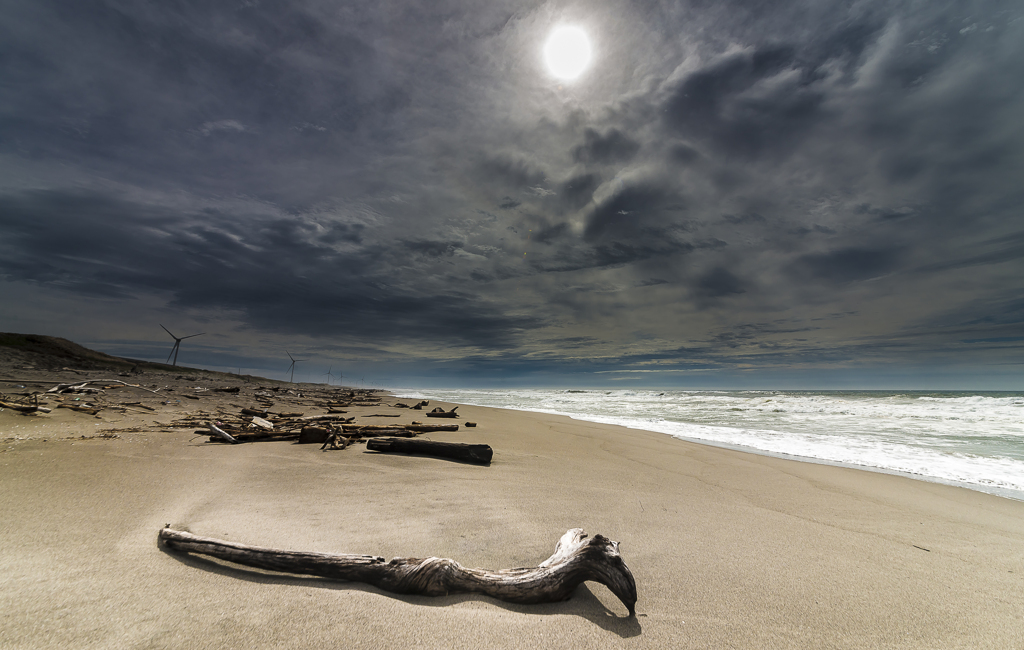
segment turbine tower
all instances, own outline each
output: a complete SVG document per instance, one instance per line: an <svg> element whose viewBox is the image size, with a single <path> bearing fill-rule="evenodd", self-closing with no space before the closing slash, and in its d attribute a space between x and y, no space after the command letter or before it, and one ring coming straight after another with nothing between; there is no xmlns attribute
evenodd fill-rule
<svg viewBox="0 0 1024 650"><path fill-rule="evenodd" d="M180 347L180 342L185 339L202 335L206 333L195 334L183 337L177 337L161 324L161 326L175 341L167 360L170 361L173 355L173 361L172 365L176 366L177 355Z"/></svg>
<svg viewBox="0 0 1024 650"><path fill-rule="evenodd" d="M333 366L331 366L328 371L323 375L328 377L328 385L332 384L331 383L331 379L335 378L334 377L332 373Z"/></svg>
<svg viewBox="0 0 1024 650"><path fill-rule="evenodd" d="M309 359L294 359L286 349L286 353L291 360L291 364L289 368L291 375L290 382L294 384L294 370L296 362L301 361L305 361Z"/></svg>

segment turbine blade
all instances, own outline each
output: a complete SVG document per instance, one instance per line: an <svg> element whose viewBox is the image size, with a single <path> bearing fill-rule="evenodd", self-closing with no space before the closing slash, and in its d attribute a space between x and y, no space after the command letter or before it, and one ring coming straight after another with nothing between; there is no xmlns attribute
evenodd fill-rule
<svg viewBox="0 0 1024 650"><path fill-rule="evenodd" d="M182 340L198 336L205 334L206 333L201 333L197 334L191 335L184 337L182 337Z"/></svg>
<svg viewBox="0 0 1024 650"><path fill-rule="evenodd" d="M170 335L177 340L177 337L176 337L165 327L161 324L160 326Z"/></svg>

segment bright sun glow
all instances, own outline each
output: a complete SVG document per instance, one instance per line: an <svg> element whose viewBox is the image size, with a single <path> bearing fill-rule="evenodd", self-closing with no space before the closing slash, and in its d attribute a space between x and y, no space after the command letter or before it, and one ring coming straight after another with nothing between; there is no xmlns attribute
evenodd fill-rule
<svg viewBox="0 0 1024 650"><path fill-rule="evenodd" d="M544 47L544 57L550 72L556 77L566 80L575 79L584 71L591 59L591 49L589 41L584 31L578 27L564 26L555 29L549 37Z"/></svg>

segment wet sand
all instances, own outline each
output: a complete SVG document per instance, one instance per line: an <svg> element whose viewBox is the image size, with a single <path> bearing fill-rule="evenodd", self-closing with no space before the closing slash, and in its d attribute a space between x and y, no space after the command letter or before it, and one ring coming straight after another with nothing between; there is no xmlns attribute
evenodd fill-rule
<svg viewBox="0 0 1024 650"><path fill-rule="evenodd" d="M149 414L94 417L61 409L48 418L0 412L0 612L0 646L7 648L437 647L864 648L1011 648L1024 636L1024 503L958 488L870 472L783 460L683 442L667 436L552 416L464 406L458 412L479 427L423 436L433 440L488 443L495 457L489 468L433 458L369 453L362 445L330 452L286 441L231 445L212 444L188 430L160 427L175 418L172 408L209 409L209 403L180 401ZM562 533L575 526L619 540L622 556L636 578L639 595L636 618L603 586L587 582L565 603L515 606L478 595L396 596L365 585L267 573L161 549L156 534L165 524L220 539L291 550L421 557L449 557L467 566L499 569L535 565L549 556ZM351 414L401 413L400 422L422 418L422 411L362 406ZM107 430L121 430L117 439L90 437ZM246 402L244 394L217 398L232 403Z"/></svg>

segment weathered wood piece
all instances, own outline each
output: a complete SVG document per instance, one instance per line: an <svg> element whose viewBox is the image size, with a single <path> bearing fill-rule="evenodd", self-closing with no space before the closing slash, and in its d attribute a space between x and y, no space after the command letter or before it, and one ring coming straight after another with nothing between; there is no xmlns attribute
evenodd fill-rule
<svg viewBox="0 0 1024 650"><path fill-rule="evenodd" d="M406 426L397 424L377 425L367 425L343 424L342 427L345 432L363 432L361 433L379 431L404 431Z"/></svg>
<svg viewBox="0 0 1024 650"><path fill-rule="evenodd" d="M404 426L405 429L416 433L422 433L440 431L456 431L459 429L459 425L455 424L442 424L432 425L410 424Z"/></svg>
<svg viewBox="0 0 1024 650"><path fill-rule="evenodd" d="M329 428L310 426L304 426L301 430L298 440L298 444L320 444L325 442L332 432Z"/></svg>
<svg viewBox="0 0 1024 650"><path fill-rule="evenodd" d="M0 407L9 409L25 413L31 413L35 412L50 413L52 409L48 408L35 405L29 405L17 404L12 402L0 401Z"/></svg>
<svg viewBox="0 0 1024 650"><path fill-rule="evenodd" d="M339 449L344 450L350 442L348 438L341 436L335 431L330 434L327 439L321 447L321 451L334 450Z"/></svg>
<svg viewBox="0 0 1024 650"><path fill-rule="evenodd" d="M159 532L159 539L167 548L201 554L259 569L365 583L393 593L441 596L458 593L478 593L508 602L526 604L557 602L569 599L579 583L593 581L605 585L627 608L634 617L637 595L635 580L619 554L619 543L600 535L590 537L580 528L568 530L558 541L553 555L536 567L499 570L465 568L454 560L443 558L394 558L388 563L381 556L302 552L256 547L200 536L166 527Z"/></svg>
<svg viewBox="0 0 1024 650"><path fill-rule="evenodd" d="M92 415L97 415L102 409L92 406L81 405L75 404L60 404L56 407L73 410L77 412L83 412Z"/></svg>
<svg viewBox="0 0 1024 650"><path fill-rule="evenodd" d="M215 423L211 422L208 425L210 431L216 434L222 438L227 442L234 444L239 442L229 434L223 430L218 427Z"/></svg>
<svg viewBox="0 0 1024 650"><path fill-rule="evenodd" d="M416 435L415 432L409 431L404 428L399 426L378 428L351 428L347 426L343 428L343 432L353 437L360 438L374 438L379 437L394 436L410 438Z"/></svg>
<svg viewBox="0 0 1024 650"><path fill-rule="evenodd" d="M456 412L457 406L448 411L444 411L440 406L431 411L427 413L427 417L454 418L458 418L459 416Z"/></svg>
<svg viewBox="0 0 1024 650"><path fill-rule="evenodd" d="M263 429L267 430L271 430L275 427L273 424L265 419L258 416L252 416L251 423Z"/></svg>
<svg viewBox="0 0 1024 650"><path fill-rule="evenodd" d="M356 416L348 417L341 417L337 414L328 414L326 415L318 415L304 416L299 419L304 422L331 421L342 422L346 422L354 420Z"/></svg>
<svg viewBox="0 0 1024 650"><path fill-rule="evenodd" d="M254 431L256 432L229 433L235 442L239 443L258 442L280 441L285 440L296 440L299 434L295 432L265 431ZM208 442L215 443L228 443L229 441L217 435L211 435ZM198 435L210 434L209 431L198 430L194 432Z"/></svg>
<svg viewBox="0 0 1024 650"><path fill-rule="evenodd" d="M136 384L131 384L119 380L107 379L94 379L79 383L61 383L45 392L50 393L59 393L63 392L67 389L81 388L91 383L116 383L124 386L138 389L158 395L158 390L151 390Z"/></svg>
<svg viewBox="0 0 1024 650"><path fill-rule="evenodd" d="M367 441L367 449L373 451L412 454L420 454L454 459L479 464L490 464L493 452L489 445L440 442L416 439L374 438Z"/></svg>

